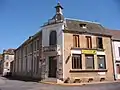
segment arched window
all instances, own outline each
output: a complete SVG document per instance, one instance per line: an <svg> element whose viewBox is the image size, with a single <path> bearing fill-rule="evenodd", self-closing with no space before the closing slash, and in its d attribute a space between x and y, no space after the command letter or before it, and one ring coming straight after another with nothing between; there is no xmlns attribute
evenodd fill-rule
<svg viewBox="0 0 120 90"><path fill-rule="evenodd" d="M50 32L49 41L49 45L57 45L57 35L56 31L52 31Z"/></svg>

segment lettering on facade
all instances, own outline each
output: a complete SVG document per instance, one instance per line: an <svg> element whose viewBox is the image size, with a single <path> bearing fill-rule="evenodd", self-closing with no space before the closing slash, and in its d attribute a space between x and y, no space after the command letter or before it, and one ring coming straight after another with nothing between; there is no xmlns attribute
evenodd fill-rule
<svg viewBox="0 0 120 90"><path fill-rule="evenodd" d="M85 54L96 54L96 50L82 50L82 53Z"/></svg>

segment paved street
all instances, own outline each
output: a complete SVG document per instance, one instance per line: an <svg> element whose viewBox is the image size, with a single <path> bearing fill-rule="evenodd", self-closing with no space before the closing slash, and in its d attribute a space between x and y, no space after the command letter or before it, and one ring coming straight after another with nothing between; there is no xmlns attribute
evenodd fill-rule
<svg viewBox="0 0 120 90"><path fill-rule="evenodd" d="M106 84L101 84L91 85L77 86L67 86L53 85L44 84L33 82L29 82L14 80L9 80L5 78L1 77L0 78L0 90L120 90L120 83Z"/></svg>

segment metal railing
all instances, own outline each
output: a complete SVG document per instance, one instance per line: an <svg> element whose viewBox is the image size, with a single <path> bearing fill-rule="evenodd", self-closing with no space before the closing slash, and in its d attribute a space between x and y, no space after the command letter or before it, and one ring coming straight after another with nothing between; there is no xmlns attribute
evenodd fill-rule
<svg viewBox="0 0 120 90"><path fill-rule="evenodd" d="M57 51L57 45L51 45L49 46L44 46L43 48L43 52L50 52Z"/></svg>

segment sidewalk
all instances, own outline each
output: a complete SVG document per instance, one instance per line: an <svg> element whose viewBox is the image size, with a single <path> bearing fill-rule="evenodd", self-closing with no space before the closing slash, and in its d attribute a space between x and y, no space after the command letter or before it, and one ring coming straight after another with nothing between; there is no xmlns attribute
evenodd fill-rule
<svg viewBox="0 0 120 90"><path fill-rule="evenodd" d="M109 81L97 82L84 83L60 83L48 82L44 82L40 81L39 83L47 84L56 85L69 86L76 86L89 85L99 84L103 84L106 83L104 84L115 83L120 83L120 81Z"/></svg>

